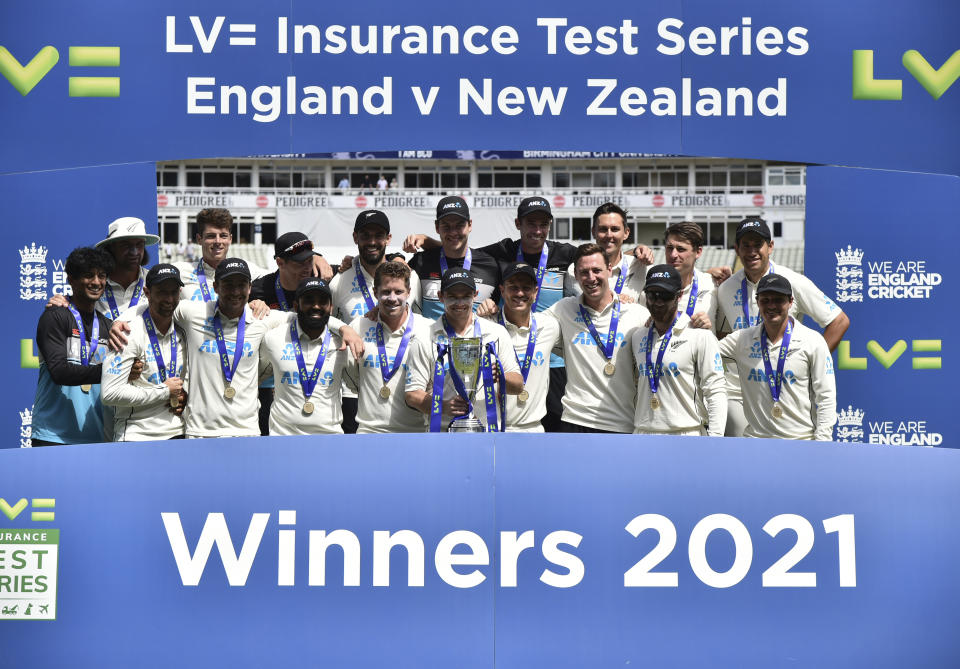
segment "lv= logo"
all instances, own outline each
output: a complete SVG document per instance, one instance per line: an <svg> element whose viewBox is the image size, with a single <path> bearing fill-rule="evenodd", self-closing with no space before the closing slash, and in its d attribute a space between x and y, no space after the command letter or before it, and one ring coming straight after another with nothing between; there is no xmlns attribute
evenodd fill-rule
<svg viewBox="0 0 960 669"><path fill-rule="evenodd" d="M26 65L22 65L18 59L4 46L0 46L0 72L23 97L29 94L46 76L60 60L60 54L55 47L48 45L41 48ZM120 97L120 77L92 76L71 76L68 80L68 97ZM120 48L115 46L70 46L69 50L68 61L70 67L120 67Z"/></svg>
<svg viewBox="0 0 960 669"><path fill-rule="evenodd" d="M874 79L874 52L870 50L853 50L852 83L853 99L864 100L890 100L897 101L902 99L902 79ZM937 70L916 50L907 50L902 56L901 62L903 66L935 100L939 99L953 84L960 75L960 50L954 52Z"/></svg>
<svg viewBox="0 0 960 669"><path fill-rule="evenodd" d="M49 498L33 498L31 508L36 510L31 511L31 521L53 521L55 517L54 509L55 505L55 499ZM0 513L3 513L11 521L27 508L28 502L27 498L22 498L12 505L3 498L0 498Z"/></svg>

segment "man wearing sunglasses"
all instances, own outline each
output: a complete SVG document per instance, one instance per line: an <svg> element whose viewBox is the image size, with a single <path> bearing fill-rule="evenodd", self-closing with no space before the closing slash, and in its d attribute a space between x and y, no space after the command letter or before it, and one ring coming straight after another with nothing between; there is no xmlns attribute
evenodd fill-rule
<svg viewBox="0 0 960 669"><path fill-rule="evenodd" d="M672 266L664 264L652 267L646 274L644 289L646 305L651 314L650 325L636 329L631 336L631 346L639 373L634 428L634 433L643 434L703 435L722 436L726 421L726 399L724 373L717 340L709 330L694 327L688 314L678 306L684 289L680 272Z"/></svg>

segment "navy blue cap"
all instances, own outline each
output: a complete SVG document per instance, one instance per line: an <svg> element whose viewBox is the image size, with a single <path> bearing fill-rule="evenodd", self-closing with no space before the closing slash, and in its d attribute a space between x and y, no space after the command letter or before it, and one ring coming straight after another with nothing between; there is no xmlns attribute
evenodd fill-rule
<svg viewBox="0 0 960 669"><path fill-rule="evenodd" d="M175 280L180 286L184 286L178 268L173 265L164 263L160 263L151 268L146 275L145 282L146 287L151 287L156 284L168 280Z"/></svg>
<svg viewBox="0 0 960 669"><path fill-rule="evenodd" d="M757 285L756 293L773 292L782 294L788 296L792 296L792 286L786 278L777 274L767 274L761 278Z"/></svg>
<svg viewBox="0 0 960 669"><path fill-rule="evenodd" d="M215 271L215 280L219 281L229 276L237 274L245 276L248 280L252 278L247 262L240 258L227 258L219 263Z"/></svg>
<svg viewBox="0 0 960 669"><path fill-rule="evenodd" d="M552 219L553 217L550 206L547 200L541 196L536 196L523 199L518 206L517 218L521 219L530 214L539 211L546 212L548 216Z"/></svg>
<svg viewBox="0 0 960 669"><path fill-rule="evenodd" d="M390 231L390 223L386 214L379 210L364 210L358 215L355 221L354 232L356 232L368 225L376 225L382 228L389 233Z"/></svg>
<svg viewBox="0 0 960 669"><path fill-rule="evenodd" d="M448 196L443 198L438 202L436 210L436 218L438 221L442 218L448 215L455 215L469 221L470 217L469 209L466 202L462 197L456 196Z"/></svg>
<svg viewBox="0 0 960 669"><path fill-rule="evenodd" d="M747 217L741 221L737 228L735 235L735 241L739 242L743 235L749 233L753 233L757 234L766 240L771 242L772 238L770 230L765 220L759 217Z"/></svg>
<svg viewBox="0 0 960 669"><path fill-rule="evenodd" d="M647 273L644 287L644 291L654 288L662 289L673 294L678 293L682 291L682 282L680 274L673 266L666 264L651 266Z"/></svg>
<svg viewBox="0 0 960 669"><path fill-rule="evenodd" d="M510 278L518 274L522 274L527 276L536 283L537 275L536 268L525 262L514 262L503 268L501 274L501 283L505 283Z"/></svg>
<svg viewBox="0 0 960 669"><path fill-rule="evenodd" d="M459 268L449 268L443 275L441 279L441 291L446 291L450 288L456 285L463 285L469 287L472 291L476 292L476 281L471 271Z"/></svg>
<svg viewBox="0 0 960 669"><path fill-rule="evenodd" d="M332 294L328 284L322 279L315 277L309 277L300 281L295 293L295 297L299 298L306 293L314 291L319 291L326 294L328 297L332 297Z"/></svg>

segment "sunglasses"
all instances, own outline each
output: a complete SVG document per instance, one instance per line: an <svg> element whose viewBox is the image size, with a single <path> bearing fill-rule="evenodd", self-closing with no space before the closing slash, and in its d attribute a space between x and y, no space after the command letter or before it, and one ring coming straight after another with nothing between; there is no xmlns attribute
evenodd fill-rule
<svg viewBox="0 0 960 669"><path fill-rule="evenodd" d="M675 298L675 294L662 291L645 291L647 301L668 302Z"/></svg>

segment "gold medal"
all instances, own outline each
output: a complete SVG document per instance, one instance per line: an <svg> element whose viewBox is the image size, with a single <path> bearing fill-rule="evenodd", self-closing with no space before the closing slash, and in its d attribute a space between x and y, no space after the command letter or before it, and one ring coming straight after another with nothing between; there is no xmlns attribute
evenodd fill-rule
<svg viewBox="0 0 960 669"><path fill-rule="evenodd" d="M659 399L656 395L653 395L650 400L651 409L656 410L658 409L663 405Z"/></svg>
<svg viewBox="0 0 960 669"><path fill-rule="evenodd" d="M524 387L518 395L518 402L525 403L529 398L529 393Z"/></svg>
<svg viewBox="0 0 960 669"><path fill-rule="evenodd" d="M311 415L314 411L315 408L313 402L308 401L303 404L303 412L307 415Z"/></svg>
<svg viewBox="0 0 960 669"><path fill-rule="evenodd" d="M225 388L223 392L223 396L227 399L231 399L236 395L236 390L232 386L228 384Z"/></svg>
<svg viewBox="0 0 960 669"><path fill-rule="evenodd" d="M380 397L384 399L388 399L390 396L390 389L385 385L383 386L382 386L379 392Z"/></svg>
<svg viewBox="0 0 960 669"><path fill-rule="evenodd" d="M603 369L604 374L608 376L613 376L616 370L614 362L608 362Z"/></svg>
<svg viewBox="0 0 960 669"><path fill-rule="evenodd" d="M176 397L171 397L169 401L170 407L175 409L179 407L180 402L179 401L179 396L174 396Z"/></svg>
<svg viewBox="0 0 960 669"><path fill-rule="evenodd" d="M773 418L780 418L783 416L783 412L782 408L779 403L775 403L772 408L772 414Z"/></svg>
<svg viewBox="0 0 960 669"><path fill-rule="evenodd" d="M90 392L92 388L92 384L82 384L80 387L82 391L82 392L86 393Z"/></svg>

